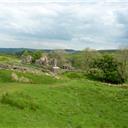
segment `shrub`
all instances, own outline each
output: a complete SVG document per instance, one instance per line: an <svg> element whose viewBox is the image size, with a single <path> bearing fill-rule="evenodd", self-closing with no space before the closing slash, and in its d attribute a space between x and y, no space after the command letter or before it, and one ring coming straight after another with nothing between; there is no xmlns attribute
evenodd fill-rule
<svg viewBox="0 0 128 128"><path fill-rule="evenodd" d="M93 64L93 68L91 69L90 70L89 74L92 78L99 79L106 82L116 84L124 83L126 81L120 73L119 68L121 64L111 55L103 55L103 57L99 59L95 60L95 62ZM94 67L95 69L95 70L93 69Z"/></svg>
<svg viewBox="0 0 128 128"><path fill-rule="evenodd" d="M97 80L102 80L103 78L103 71L101 69L95 68L91 68L88 72L89 77L90 77Z"/></svg>

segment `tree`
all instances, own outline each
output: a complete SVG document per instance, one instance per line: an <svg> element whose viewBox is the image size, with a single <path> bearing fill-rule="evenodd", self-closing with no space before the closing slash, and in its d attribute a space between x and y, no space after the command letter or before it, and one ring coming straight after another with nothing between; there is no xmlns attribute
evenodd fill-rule
<svg viewBox="0 0 128 128"><path fill-rule="evenodd" d="M24 50L22 54L22 57L26 57L31 56L32 57L32 61L34 64L35 60L36 60L42 57L43 52L40 50L33 51L25 50Z"/></svg>
<svg viewBox="0 0 128 128"><path fill-rule="evenodd" d="M34 62L36 61L34 60L40 59L42 56L43 52L40 50L36 50L36 51L32 53L33 61Z"/></svg>
<svg viewBox="0 0 128 128"><path fill-rule="evenodd" d="M102 58L95 60L94 64L93 65L93 69L95 69L95 75L94 72L92 72L88 75L90 75L95 78L98 78L103 81L111 83L116 84L124 83L126 80L122 75L119 70L119 68L121 64L121 63L118 62L112 55L106 54L107 55L103 55ZM99 75L101 76L98 76Z"/></svg>
<svg viewBox="0 0 128 128"><path fill-rule="evenodd" d="M63 50L55 50L53 51L48 54L49 58L54 59L58 60L57 61L57 65L60 67L64 66L63 65L66 61L65 55L65 51Z"/></svg>
<svg viewBox="0 0 128 128"><path fill-rule="evenodd" d="M100 53L97 51L96 50L87 48L87 50L86 48L83 52L82 58L83 56L82 64L83 62L83 67L86 71L87 72L88 72L90 68L91 68L93 63L96 59L100 57Z"/></svg>
<svg viewBox="0 0 128 128"><path fill-rule="evenodd" d="M118 51L116 58L120 64L119 69L119 71L121 75L124 79L128 79L128 49L120 49L122 50Z"/></svg>
<svg viewBox="0 0 128 128"><path fill-rule="evenodd" d="M22 54L22 56L25 56L32 55L32 52L28 50L24 50Z"/></svg>

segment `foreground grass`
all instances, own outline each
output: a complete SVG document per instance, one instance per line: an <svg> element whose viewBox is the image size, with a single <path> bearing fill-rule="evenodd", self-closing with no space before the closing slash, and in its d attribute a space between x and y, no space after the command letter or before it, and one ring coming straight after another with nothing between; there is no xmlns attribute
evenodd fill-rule
<svg viewBox="0 0 128 128"><path fill-rule="evenodd" d="M59 128L128 128L128 91L126 88L106 86L106 85L101 83L92 81L85 79L70 79L63 82L55 82L47 84L43 83L39 84L34 84L10 83L0 83L0 128Z"/></svg>

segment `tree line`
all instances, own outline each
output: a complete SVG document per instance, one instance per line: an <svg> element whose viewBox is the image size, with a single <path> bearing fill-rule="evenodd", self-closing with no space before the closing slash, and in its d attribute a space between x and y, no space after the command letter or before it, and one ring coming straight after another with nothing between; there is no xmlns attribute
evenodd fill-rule
<svg viewBox="0 0 128 128"><path fill-rule="evenodd" d="M102 81L116 84L120 84L126 82L128 79L128 49L124 49L118 50L115 52L100 52L96 50L87 49L81 52L81 53L74 56L73 56L71 61L72 61L73 66L76 66L74 67L79 68L85 72L90 78Z"/></svg>
<svg viewBox="0 0 128 128"><path fill-rule="evenodd" d="M39 59L42 55L43 54L47 55L49 58L53 58L57 59L58 63L58 66L61 67L65 64L68 64L73 66L77 71L77 69L80 70L86 74L89 78L106 82L117 84L125 83L128 79L128 49L121 49L114 52L115 51L111 52L107 51L106 52L102 51L102 52L96 50L86 49L82 51L77 53L67 53L63 50L55 50L48 53L47 53L40 51L33 51L35 52L29 51L25 51L21 54L25 56L30 55L33 57L33 62L37 59Z"/></svg>

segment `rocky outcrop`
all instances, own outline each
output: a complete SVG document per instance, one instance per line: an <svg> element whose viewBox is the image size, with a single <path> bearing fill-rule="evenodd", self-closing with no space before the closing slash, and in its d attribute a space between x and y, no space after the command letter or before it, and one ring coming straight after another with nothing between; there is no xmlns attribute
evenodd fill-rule
<svg viewBox="0 0 128 128"><path fill-rule="evenodd" d="M17 82L30 83L31 83L31 80L26 77L23 76L19 77L16 73L12 73L11 76L12 80Z"/></svg>
<svg viewBox="0 0 128 128"><path fill-rule="evenodd" d="M11 65L7 64L0 64L0 69L11 69Z"/></svg>
<svg viewBox="0 0 128 128"><path fill-rule="evenodd" d="M32 56L28 55L29 56L22 56L21 62L24 64L31 64L32 62L32 58L33 60Z"/></svg>
<svg viewBox="0 0 128 128"><path fill-rule="evenodd" d="M36 60L35 63L35 64L40 65L42 65L47 66L49 63L47 56L43 56L45 57L41 57L41 58Z"/></svg>

